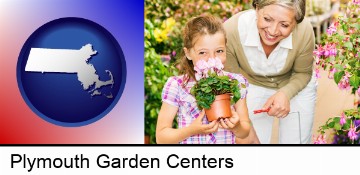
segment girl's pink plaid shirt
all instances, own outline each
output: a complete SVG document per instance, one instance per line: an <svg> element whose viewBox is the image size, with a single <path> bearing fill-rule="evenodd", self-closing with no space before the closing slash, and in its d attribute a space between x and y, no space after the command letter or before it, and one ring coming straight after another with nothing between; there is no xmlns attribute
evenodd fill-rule
<svg viewBox="0 0 360 175"><path fill-rule="evenodd" d="M178 128L188 127L199 115L201 111L198 109L196 101L194 97L190 94L190 90L195 84L194 80L189 81L184 89L182 86L184 75L174 76L169 78L166 83L163 89L162 94L162 101L171 105L178 107L177 118ZM194 135L180 142L180 144L235 144L235 136L231 131L224 129L219 128L217 132L209 134L200 134ZM224 70L224 74L229 76L230 78L238 80L241 94L241 99L245 98L247 93L248 81L242 75L233 73L225 72ZM209 123L204 116L203 123L205 124ZM241 86L243 84L246 88Z"/></svg>

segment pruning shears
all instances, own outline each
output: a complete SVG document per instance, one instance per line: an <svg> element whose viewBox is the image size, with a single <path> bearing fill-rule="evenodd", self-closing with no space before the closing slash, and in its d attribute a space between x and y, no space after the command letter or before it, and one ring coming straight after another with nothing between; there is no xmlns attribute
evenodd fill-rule
<svg viewBox="0 0 360 175"><path fill-rule="evenodd" d="M269 112L270 108L270 107L267 109L263 109L265 110L261 109L252 111L255 113L253 114L256 114L264 112Z"/></svg>

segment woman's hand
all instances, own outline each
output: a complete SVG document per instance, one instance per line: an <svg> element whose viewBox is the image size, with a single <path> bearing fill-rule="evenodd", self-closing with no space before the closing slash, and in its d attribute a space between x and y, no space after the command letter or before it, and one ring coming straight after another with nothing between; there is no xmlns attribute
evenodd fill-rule
<svg viewBox="0 0 360 175"><path fill-rule="evenodd" d="M219 120L220 128L227 129L231 131L233 131L234 128L238 125L239 125L240 118L237 112L236 112L232 109L231 108L232 116L229 118L222 118Z"/></svg>
<svg viewBox="0 0 360 175"><path fill-rule="evenodd" d="M219 124L216 120L213 121L208 124L203 124L202 121L205 115L204 109L199 115L193 122L189 127L190 129L191 127L192 135L199 134L207 134L216 132L218 130Z"/></svg>
<svg viewBox="0 0 360 175"><path fill-rule="evenodd" d="M271 108L269 112L268 111L268 115L277 117L278 118L283 118L287 116L289 114L290 110L290 102L288 98L285 93L279 91L269 98L263 107L264 110L270 108Z"/></svg>

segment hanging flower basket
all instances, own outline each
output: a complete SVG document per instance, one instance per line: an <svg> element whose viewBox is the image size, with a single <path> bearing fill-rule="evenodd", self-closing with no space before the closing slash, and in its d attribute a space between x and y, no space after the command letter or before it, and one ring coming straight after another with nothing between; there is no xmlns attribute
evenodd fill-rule
<svg viewBox="0 0 360 175"><path fill-rule="evenodd" d="M358 17L360 8L360 0L353 0L348 3L345 16L339 16L330 26L327 30L327 34L314 52L316 65L316 77L320 78L319 69L328 70L329 73L328 78L333 79L340 89L349 91L359 98L360 96L360 18ZM319 127L318 134L319 134L315 139L314 144L322 144L327 143L325 137L326 139L325 131L329 130L334 131L334 141L331 143L338 144L359 144L360 130L360 117L359 113L360 109L357 104L354 109L345 110L340 116L330 117L325 124Z"/></svg>

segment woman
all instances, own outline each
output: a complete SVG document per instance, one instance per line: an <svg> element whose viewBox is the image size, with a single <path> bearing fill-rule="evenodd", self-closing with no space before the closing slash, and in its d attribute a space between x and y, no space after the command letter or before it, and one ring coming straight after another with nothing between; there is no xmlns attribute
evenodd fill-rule
<svg viewBox="0 0 360 175"><path fill-rule="evenodd" d="M270 143L273 121L273 117L280 118L279 129L279 143L309 143L311 140L311 135L316 97L316 79L312 76L313 68L314 33L310 22L304 18L305 14L305 0L254 0L253 5L254 9L241 12L235 15L225 22L224 26L227 33L227 61L225 66L228 71L240 73L246 77L250 83L248 90L247 102L250 113L250 119L252 120L256 133L252 133L249 139L258 137L261 143ZM254 114L251 112L258 109L270 110L266 113Z"/></svg>

